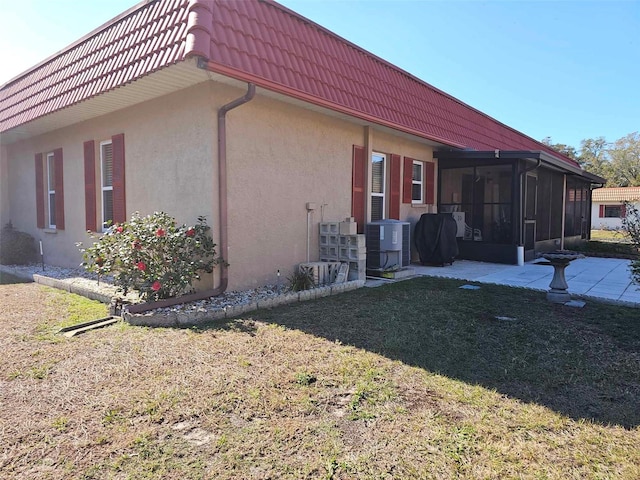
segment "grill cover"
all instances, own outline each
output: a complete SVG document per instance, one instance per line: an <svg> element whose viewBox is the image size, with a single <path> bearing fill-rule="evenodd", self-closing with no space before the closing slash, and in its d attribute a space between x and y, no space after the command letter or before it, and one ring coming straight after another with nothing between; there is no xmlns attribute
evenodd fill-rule
<svg viewBox="0 0 640 480"><path fill-rule="evenodd" d="M414 229L414 242L422 264L441 266L448 264L452 264L459 252L456 238L457 228L457 224L450 213L441 213L439 214L423 214Z"/></svg>

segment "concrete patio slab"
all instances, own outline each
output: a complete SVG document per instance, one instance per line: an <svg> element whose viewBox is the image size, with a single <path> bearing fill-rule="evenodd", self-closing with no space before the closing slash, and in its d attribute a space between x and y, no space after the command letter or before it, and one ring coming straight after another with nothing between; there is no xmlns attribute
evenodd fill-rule
<svg viewBox="0 0 640 480"><path fill-rule="evenodd" d="M640 307L640 285L633 284L631 275L630 260L593 257L586 257L572 262L566 269L566 278L571 294L578 297L593 298L605 301ZM495 264L465 260L457 260L452 266L436 267L413 265L416 275L452 278L463 280L543 290L548 290L553 274L553 269L548 265L535 264L539 259L521 266Z"/></svg>

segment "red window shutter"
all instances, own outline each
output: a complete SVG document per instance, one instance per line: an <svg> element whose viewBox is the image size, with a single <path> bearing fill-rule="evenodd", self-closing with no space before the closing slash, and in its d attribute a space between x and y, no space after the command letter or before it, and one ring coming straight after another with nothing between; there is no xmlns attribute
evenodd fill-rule
<svg viewBox="0 0 640 480"><path fill-rule="evenodd" d="M90 231L97 231L96 208L96 186L95 175L96 171L95 158L95 142L92 140L84 142L84 176L85 198L85 209L86 229Z"/></svg>
<svg viewBox="0 0 640 480"><path fill-rule="evenodd" d="M404 157L404 162L403 185L403 203L408 204L412 204L412 185L413 163L413 159L408 157Z"/></svg>
<svg viewBox="0 0 640 480"><path fill-rule="evenodd" d="M61 230L65 230L64 205L64 195L63 172L63 154L62 147L53 151L53 155L55 167L55 205L56 225L56 229Z"/></svg>
<svg viewBox="0 0 640 480"><path fill-rule="evenodd" d="M125 157L124 134L119 134L112 137L113 172L112 180L113 190L113 211L114 223L119 223L127 221L126 214L125 177Z"/></svg>
<svg viewBox="0 0 640 480"><path fill-rule="evenodd" d="M605 212L605 207L602 203L599 207L599 218L604 218Z"/></svg>
<svg viewBox="0 0 640 480"><path fill-rule="evenodd" d="M365 217L366 187L366 166L365 151L364 147L354 145L352 155L352 207L351 214L357 223L358 233L364 233Z"/></svg>
<svg viewBox="0 0 640 480"><path fill-rule="evenodd" d="M389 213L389 218L400 220L400 199L401 177L401 159L400 155L392 154L390 156L390 190Z"/></svg>
<svg viewBox="0 0 640 480"><path fill-rule="evenodd" d="M36 193L36 206L37 228L45 229L45 213L44 190L44 179L43 156L41 153L35 154L35 171Z"/></svg>
<svg viewBox="0 0 640 480"><path fill-rule="evenodd" d="M435 193L435 164L431 162L424 162L425 182L425 203L430 205L436 204Z"/></svg>

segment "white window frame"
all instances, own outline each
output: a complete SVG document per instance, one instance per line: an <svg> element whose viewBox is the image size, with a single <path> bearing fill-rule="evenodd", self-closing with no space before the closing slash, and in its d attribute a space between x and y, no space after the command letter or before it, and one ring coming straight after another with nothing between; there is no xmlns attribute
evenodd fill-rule
<svg viewBox="0 0 640 480"><path fill-rule="evenodd" d="M372 152L371 160L371 164L373 167L374 158L382 158L383 165L382 178L381 187L382 185L382 192L373 192L373 168L371 168L371 174L370 178L371 186L370 213L373 213L373 198L376 197L382 198L382 214L381 219L387 218L386 210L387 174L387 155L382 153L376 152Z"/></svg>
<svg viewBox="0 0 640 480"><path fill-rule="evenodd" d="M104 152L104 148L107 144L112 146L112 176L113 174L113 149L112 140L108 140L100 142L100 181L101 215L101 229L104 233L108 228L106 222L114 219L105 219L105 192L109 191L113 192L113 177L112 178L112 184L108 186L105 186L105 182L104 161L103 156ZM112 194L112 200L113 198L113 193Z"/></svg>
<svg viewBox="0 0 640 480"><path fill-rule="evenodd" d="M53 166L53 173L55 176L55 158L53 152L46 154L47 176L47 198L48 224L48 228L52 229L56 229L56 224L51 222L55 215L55 198L56 194L55 187L55 178L52 178L52 164ZM54 202L51 201L52 195L54 199Z"/></svg>
<svg viewBox="0 0 640 480"><path fill-rule="evenodd" d="M414 160L412 166L412 170L411 174L412 178L412 186L411 190L412 200L412 204L425 204L424 179L425 167L424 162L420 161ZM416 165L420 167L420 179L418 180L413 179L413 166L417 166ZM413 196L414 185L420 185L420 199L414 199Z"/></svg>

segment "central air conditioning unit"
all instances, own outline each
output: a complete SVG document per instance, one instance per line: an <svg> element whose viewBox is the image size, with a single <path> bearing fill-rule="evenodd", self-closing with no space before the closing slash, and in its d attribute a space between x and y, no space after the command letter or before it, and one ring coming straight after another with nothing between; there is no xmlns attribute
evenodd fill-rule
<svg viewBox="0 0 640 480"><path fill-rule="evenodd" d="M372 270L381 270L396 269L408 266L410 262L410 223L396 220L380 220L366 225L367 269Z"/></svg>

